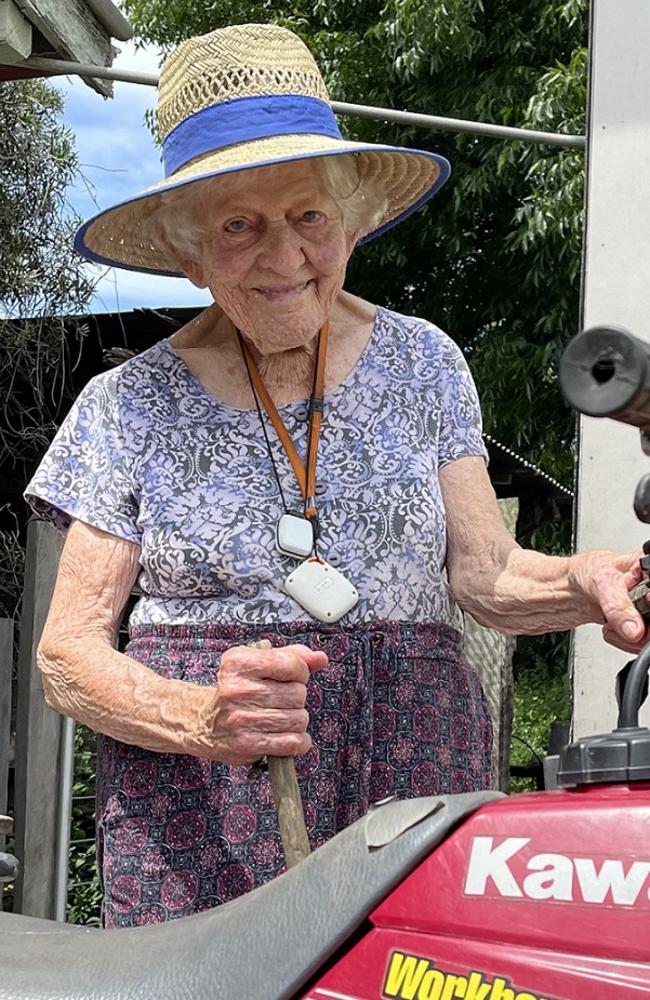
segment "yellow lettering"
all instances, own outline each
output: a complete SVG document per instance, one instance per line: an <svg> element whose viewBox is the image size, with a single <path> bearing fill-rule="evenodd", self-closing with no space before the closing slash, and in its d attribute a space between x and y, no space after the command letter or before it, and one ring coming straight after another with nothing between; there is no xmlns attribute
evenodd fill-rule
<svg viewBox="0 0 650 1000"><path fill-rule="evenodd" d="M470 975L465 996L465 1000L488 1000L492 988L492 984L484 981L482 974L473 970Z"/></svg>
<svg viewBox="0 0 650 1000"><path fill-rule="evenodd" d="M418 1000L441 1000L442 990L445 984L445 975L440 971L433 969L429 969L424 976L417 995Z"/></svg>
<svg viewBox="0 0 650 1000"><path fill-rule="evenodd" d="M515 1000L515 995L513 990L508 987L508 981L500 977L495 977L492 984L492 991L490 1000Z"/></svg>
<svg viewBox="0 0 650 1000"><path fill-rule="evenodd" d="M395 997L401 1000L544 1000L546 999L529 991L516 992L516 988L511 988L509 979L498 976L491 981L485 978L484 973L471 971L467 977L437 970L432 960L400 952L395 950L391 955L382 992L385 997Z"/></svg>
<svg viewBox="0 0 650 1000"><path fill-rule="evenodd" d="M466 977L447 974L444 989L440 1000L453 1000L454 997L462 999L466 997L467 981Z"/></svg>
<svg viewBox="0 0 650 1000"><path fill-rule="evenodd" d="M392 955L383 990L384 994L390 997L399 997L403 1000L414 1000L421 982L430 965L429 961L395 951Z"/></svg>

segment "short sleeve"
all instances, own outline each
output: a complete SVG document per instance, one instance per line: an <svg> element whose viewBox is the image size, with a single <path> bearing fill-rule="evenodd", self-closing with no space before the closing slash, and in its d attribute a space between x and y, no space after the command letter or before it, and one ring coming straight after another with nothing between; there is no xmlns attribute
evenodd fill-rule
<svg viewBox="0 0 650 1000"><path fill-rule="evenodd" d="M124 436L120 412L117 369L92 379L80 394L57 433L24 494L26 500L35 512L64 533L74 518L127 540L140 543L141 537L138 522L138 501L133 476L133 463Z"/></svg>
<svg viewBox="0 0 650 1000"><path fill-rule="evenodd" d="M449 337L445 336L440 369L441 419L439 434L438 468L460 458L475 456L489 460L482 434L482 419L478 395L475 384L464 356L458 347Z"/></svg>

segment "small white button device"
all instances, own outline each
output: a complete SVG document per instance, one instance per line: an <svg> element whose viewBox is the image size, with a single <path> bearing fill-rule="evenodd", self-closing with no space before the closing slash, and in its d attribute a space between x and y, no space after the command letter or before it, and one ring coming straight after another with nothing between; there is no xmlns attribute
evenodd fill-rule
<svg viewBox="0 0 650 1000"><path fill-rule="evenodd" d="M303 515L288 513L281 516L278 522L276 530L276 547L283 555L291 555L304 558L312 554L314 546L314 531L312 522Z"/></svg>

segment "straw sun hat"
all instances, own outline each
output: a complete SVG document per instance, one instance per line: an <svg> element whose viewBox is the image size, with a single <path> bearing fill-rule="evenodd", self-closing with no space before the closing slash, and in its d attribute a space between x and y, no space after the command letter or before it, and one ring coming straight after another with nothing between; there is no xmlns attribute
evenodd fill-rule
<svg viewBox="0 0 650 1000"><path fill-rule="evenodd" d="M177 276L163 245L156 245L146 234L146 223L168 191L205 179L249 168L326 155L355 154L361 184L371 182L384 188L387 208L378 225L361 236L359 243L374 238L415 211L442 186L451 172L447 159L430 152L348 141L341 136L320 71L305 44L294 33L275 25L247 24L224 28L184 41L169 56L162 67L159 84L158 119L165 169L165 180L92 218L78 231L74 245L81 254L97 262L140 271Z"/></svg>

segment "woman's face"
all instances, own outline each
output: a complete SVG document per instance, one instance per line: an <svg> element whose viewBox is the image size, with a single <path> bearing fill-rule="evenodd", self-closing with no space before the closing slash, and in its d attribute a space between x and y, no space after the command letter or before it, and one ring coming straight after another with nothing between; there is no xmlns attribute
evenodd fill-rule
<svg viewBox="0 0 650 1000"><path fill-rule="evenodd" d="M243 171L215 186L205 209L210 218L212 233L200 243L198 261L183 261L183 268L193 282L201 287L208 287L221 308L263 355L305 345L312 339L330 313L332 305L343 285L346 266L358 234L344 232L340 210L328 192L313 159Z"/></svg>

